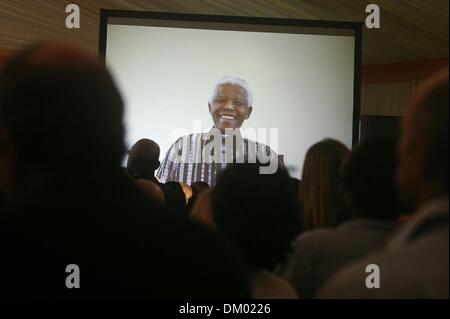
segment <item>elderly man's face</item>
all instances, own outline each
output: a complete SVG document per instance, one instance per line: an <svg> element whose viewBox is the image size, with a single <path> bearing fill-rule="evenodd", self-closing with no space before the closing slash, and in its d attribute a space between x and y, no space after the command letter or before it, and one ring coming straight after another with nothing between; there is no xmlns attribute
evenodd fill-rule
<svg viewBox="0 0 450 319"><path fill-rule="evenodd" d="M223 134L226 128L240 128L245 120L249 118L253 107L249 106L246 92L241 86L228 83L219 86L217 93L212 102L209 106L209 110L216 128L220 129Z"/></svg>

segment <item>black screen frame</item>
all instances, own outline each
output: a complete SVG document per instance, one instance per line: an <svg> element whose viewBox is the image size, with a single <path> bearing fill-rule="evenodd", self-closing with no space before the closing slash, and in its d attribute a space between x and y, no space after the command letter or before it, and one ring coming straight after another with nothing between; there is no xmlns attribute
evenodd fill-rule
<svg viewBox="0 0 450 319"><path fill-rule="evenodd" d="M362 32L363 22L357 22L334 21L322 20L314 20L292 19L276 18L237 16L175 13L144 11L122 10L100 9L99 34L99 56L102 61L105 61L106 53L108 18L131 18L142 19L169 20L189 22L238 23L238 24L298 27L304 27L330 29L347 29L353 31L355 39L354 56L354 76L353 99L352 140L352 146L356 145L359 141L360 137L360 118L361 96L361 79L362 57Z"/></svg>

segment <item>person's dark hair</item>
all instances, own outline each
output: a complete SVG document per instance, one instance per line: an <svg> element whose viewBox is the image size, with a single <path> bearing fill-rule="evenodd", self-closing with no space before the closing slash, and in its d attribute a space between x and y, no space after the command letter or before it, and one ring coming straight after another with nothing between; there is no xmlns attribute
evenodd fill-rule
<svg viewBox="0 0 450 319"><path fill-rule="evenodd" d="M122 115L123 111L123 102L115 84L106 69L82 52L71 48L54 50L47 56L49 49L44 45L38 45L23 51L10 59L0 73L0 126L5 127L10 131L16 147L18 177L26 175L31 171L73 171L79 168L94 167L101 169L112 167L119 167L124 152ZM53 59L57 53L59 58Z"/></svg>
<svg viewBox="0 0 450 319"><path fill-rule="evenodd" d="M148 174L153 175L155 170L159 167L160 163L159 161L160 149L157 143L152 140L148 139L139 139L130 149L128 153L129 154L127 162L127 171L129 176L133 177L137 175L144 175Z"/></svg>
<svg viewBox="0 0 450 319"><path fill-rule="evenodd" d="M331 139L326 139L313 145L307 152L304 163L301 181L302 181L299 196L301 210L302 227L302 231L325 227L333 227L348 218L343 210L339 194L340 173L341 165L349 154L349 150L345 145L338 141Z"/></svg>
<svg viewBox="0 0 450 319"><path fill-rule="evenodd" d="M298 209L288 173L280 168L275 174L260 174L259 164L234 164L227 167L222 173L214 189L213 211L215 224L239 249L249 266L256 268L272 269L277 263L282 262L291 242L299 230Z"/></svg>
<svg viewBox="0 0 450 319"><path fill-rule="evenodd" d="M396 219L400 214L405 213L405 208L401 205L395 188L395 184L394 180L396 168L396 149L397 143L395 139L386 137L366 141L354 148L344 165L342 171L342 190L351 194L351 208L355 211L358 216L362 216L380 219Z"/></svg>

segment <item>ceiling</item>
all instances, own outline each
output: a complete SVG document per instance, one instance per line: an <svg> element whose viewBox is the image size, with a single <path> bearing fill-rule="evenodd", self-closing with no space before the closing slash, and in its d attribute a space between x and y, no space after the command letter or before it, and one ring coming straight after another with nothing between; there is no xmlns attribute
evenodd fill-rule
<svg viewBox="0 0 450 319"><path fill-rule="evenodd" d="M0 0L0 51L8 51L20 48L39 40L64 41L80 45L94 53L98 51L99 8L190 13L287 18L346 21L364 21L366 16L365 8L368 3L377 3L381 9L381 29L363 29L363 64L383 64L400 62L423 61L438 59L448 59L449 4L449 0L375 0L371 1L351 0L71 0ZM65 29L65 6L70 3L79 4L81 12L81 29Z"/></svg>

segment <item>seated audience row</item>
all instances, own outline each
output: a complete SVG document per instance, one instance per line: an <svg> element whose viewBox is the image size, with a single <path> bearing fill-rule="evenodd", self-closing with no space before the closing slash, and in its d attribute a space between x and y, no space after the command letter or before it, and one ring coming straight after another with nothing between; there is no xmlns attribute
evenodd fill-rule
<svg viewBox="0 0 450 319"><path fill-rule="evenodd" d="M396 185L400 197L413 211L413 217L400 228L387 243L384 249L342 269L325 285L319 294L320 298L449 298L449 292L449 178L448 174L449 146L449 97L448 68L424 83L411 105L407 108L403 123L403 129L398 152L398 160L396 174ZM378 288L369 289L365 284L367 274L365 270L367 265L375 265L379 268L380 284Z"/></svg>
<svg viewBox="0 0 450 319"><path fill-rule="evenodd" d="M304 298L313 298L322 284L328 279L340 268L347 264L383 247L386 241L399 226L397 219L400 214L405 212L404 208L400 205L394 187L395 157L395 141L382 139L366 142L356 147L345 162L340 177L340 188L338 192L338 197L342 198L342 207L349 219L334 227L322 227L302 233L293 243L294 251L283 268L279 273L287 278L296 288L300 296ZM334 210L324 212L324 214L336 214Z"/></svg>
<svg viewBox="0 0 450 319"><path fill-rule="evenodd" d="M400 141L385 139L366 140L350 150L337 140L326 139L313 145L306 154L301 180L290 177L283 165L273 174L260 174L260 164L231 164L222 171L214 188L201 181L189 184L172 181L161 183L154 175L159 166L160 147L151 139L141 139L130 148L125 172L120 166L124 152L123 101L111 77L101 63L72 47L46 44L34 46L19 53L6 64L0 75L0 244L3 258L0 270L6 277L0 288L1 297L63 297L286 298L449 298L448 263L448 69L426 82L407 110ZM70 264L77 264L81 272L81 289L67 289L65 268ZM379 288L366 287L366 265L376 265L380 268L381 284ZM399 217L410 214L408 220Z"/></svg>

